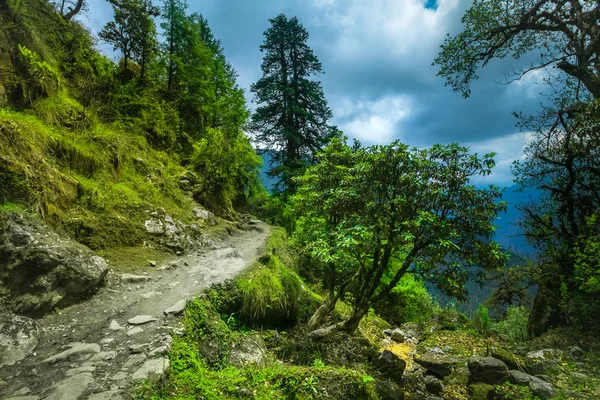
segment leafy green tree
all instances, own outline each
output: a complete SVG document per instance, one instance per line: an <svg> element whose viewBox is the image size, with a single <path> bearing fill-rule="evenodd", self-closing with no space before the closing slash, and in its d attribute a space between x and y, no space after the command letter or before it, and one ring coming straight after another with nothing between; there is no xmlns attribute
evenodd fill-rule
<svg viewBox="0 0 600 400"><path fill-rule="evenodd" d="M158 9L152 5L150 0L111 0L114 14L114 21L107 23L103 29L99 32L99 36L108 43L112 44L115 50L119 50L122 55L122 65L124 73L128 73L129 61L133 60L138 62L140 66L140 80L144 81L147 65L149 60L156 52L156 30L154 22L152 18L158 16Z"/></svg>
<svg viewBox="0 0 600 400"><path fill-rule="evenodd" d="M442 51L434 63L440 66L439 75L445 78L448 85L465 96L470 95L470 81L478 78L477 71L494 59L499 59L509 56L519 58L533 51L537 54L536 60L524 68L515 70L514 79L518 79L530 71L553 66L569 77L579 82L596 98L600 97L600 80L598 76L600 65L600 4L595 0L476 0L462 18L464 30L456 36L447 38L442 46Z"/></svg>
<svg viewBox="0 0 600 400"><path fill-rule="evenodd" d="M504 265L505 256L492 239L496 215L505 209L505 203L499 201L502 192L497 188L479 189L468 183L473 175L488 175L494 164L491 153L480 157L457 145L437 145L428 149L418 150L396 141L390 145L362 148L357 145L352 148L342 139L337 138L318 155L318 163L308 168L304 175L298 178L298 192L292 199L293 208L299 217L294 238L323 270L324 283L329 295L308 323L311 329L321 326L339 299L347 293L353 295L352 312L347 320L321 331L326 333L334 329L354 331L370 306L388 295L407 273L414 273L433 283L445 293L464 300L466 295L465 283L471 278L481 278L485 274L477 267L496 268Z"/></svg>
<svg viewBox="0 0 600 400"><path fill-rule="evenodd" d="M333 114L328 106L320 82L309 79L312 75L322 73L322 66L307 43L308 33L296 17L290 19L281 14L270 20L271 26L265 33L265 41L260 47L261 52L265 53L262 64L263 75L251 88L259 105L252 117L251 128L256 134L256 140L266 146L272 153L272 163L269 175L280 179L278 186L279 190L293 192L295 187L292 177L298 174L302 169L328 141L335 129L327 124Z"/></svg>
<svg viewBox="0 0 600 400"><path fill-rule="evenodd" d="M186 14L187 2L179 0L164 0L162 8L162 15L163 21L161 24L166 40L163 46L163 51L166 55L167 59L167 87L169 92L172 91L174 82L177 71L177 61L183 52L182 45L185 39L186 33L185 27L188 20Z"/></svg>

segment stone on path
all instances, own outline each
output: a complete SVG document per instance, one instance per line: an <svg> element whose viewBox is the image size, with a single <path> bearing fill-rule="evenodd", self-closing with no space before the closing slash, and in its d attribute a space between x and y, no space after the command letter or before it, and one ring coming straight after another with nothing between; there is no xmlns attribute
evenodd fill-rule
<svg viewBox="0 0 600 400"><path fill-rule="evenodd" d="M89 366L84 366L70 369L66 371L65 375L68 377L76 375L87 372L92 373L96 371L96 367L95 366L91 366L87 365Z"/></svg>
<svg viewBox="0 0 600 400"><path fill-rule="evenodd" d="M153 357L157 355L165 355L167 354L169 349L168 346L164 345L165 346L161 346L151 351L149 354L150 357Z"/></svg>
<svg viewBox="0 0 600 400"><path fill-rule="evenodd" d="M158 319L149 315L139 315L129 319L127 322L131 325L140 325L145 324L151 322L157 321Z"/></svg>
<svg viewBox="0 0 600 400"><path fill-rule="evenodd" d="M82 373L68 378L54 385L54 392L43 400L76 400L83 399L83 396L90 386L93 384L94 380L91 373Z"/></svg>
<svg viewBox="0 0 600 400"><path fill-rule="evenodd" d="M101 344L105 344L106 345L112 343L114 340L114 338L110 338L106 337L108 338L104 338L101 340L100 341Z"/></svg>
<svg viewBox="0 0 600 400"><path fill-rule="evenodd" d="M135 283L144 282L152 279L150 276L129 274L125 273L127 274L121 274L121 281L131 283Z"/></svg>
<svg viewBox="0 0 600 400"><path fill-rule="evenodd" d="M38 343L39 328L37 322L30 318L9 314L0 314L0 367L5 366L10 366L23 359L34 351Z"/></svg>
<svg viewBox="0 0 600 400"><path fill-rule="evenodd" d="M47 358L43 362L49 363L53 363L65 360L75 355L84 354L94 354L100 352L100 345L93 343L85 343L78 342L70 344L71 348L60 353L54 356Z"/></svg>
<svg viewBox="0 0 600 400"><path fill-rule="evenodd" d="M119 395L117 390L109 390L107 391L95 394L87 398L89 399L86 400L120 400L124 398L120 395Z"/></svg>
<svg viewBox="0 0 600 400"><path fill-rule="evenodd" d="M143 354L137 354L130 356L128 360L123 364L123 369L129 369L130 367L138 365L142 363L146 358L147 357Z"/></svg>
<svg viewBox="0 0 600 400"><path fill-rule="evenodd" d="M170 365L169 359L164 358L160 358L156 359L147 360L132 376L132 380L135 381L143 380L148 378L157 377L162 377L168 369Z"/></svg>
<svg viewBox="0 0 600 400"><path fill-rule="evenodd" d="M134 344L130 346L129 347L129 351L134 354L142 353L148 346L149 348L149 343L146 343L142 344Z"/></svg>
<svg viewBox="0 0 600 400"><path fill-rule="evenodd" d="M5 400L39 400L39 397L37 396L31 396L27 395L29 396L22 396L12 397Z"/></svg>
<svg viewBox="0 0 600 400"><path fill-rule="evenodd" d="M91 362L100 361L104 361L111 360L115 359L117 355L116 351L109 351L107 352L100 352L94 355L90 360Z"/></svg>
<svg viewBox="0 0 600 400"><path fill-rule="evenodd" d="M142 298L146 299L146 300L154 297L161 296L162 294L161 292L153 291L149 292L148 292L141 295Z"/></svg>
<svg viewBox="0 0 600 400"><path fill-rule="evenodd" d="M125 328L120 325L117 321L113 319L110 323L109 325L109 329L112 331L124 330Z"/></svg>
<svg viewBox="0 0 600 400"><path fill-rule="evenodd" d="M143 332L144 330L140 327L135 327L131 329L130 329L126 332L127 336L133 336Z"/></svg>
<svg viewBox="0 0 600 400"><path fill-rule="evenodd" d="M182 299L164 311L165 315L178 315L182 314L185 309L187 301L187 299Z"/></svg>

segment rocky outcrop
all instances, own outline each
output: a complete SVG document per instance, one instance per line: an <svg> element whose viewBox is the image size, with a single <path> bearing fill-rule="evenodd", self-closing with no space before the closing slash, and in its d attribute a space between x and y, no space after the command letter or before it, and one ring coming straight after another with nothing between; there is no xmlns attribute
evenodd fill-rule
<svg viewBox="0 0 600 400"><path fill-rule="evenodd" d="M505 383L509 378L508 368L506 364L500 360L492 357L472 357L467 364L472 377L476 381L493 385Z"/></svg>
<svg viewBox="0 0 600 400"><path fill-rule="evenodd" d="M35 317L41 317L59 305L66 304L74 301L84 294L97 287L103 280L108 272L108 266L103 258L96 256L86 247L53 232L32 218L2 212L0 216L0 293L4 294L8 307L18 314Z"/></svg>
<svg viewBox="0 0 600 400"><path fill-rule="evenodd" d="M157 243L178 252L185 253L192 251L203 245L205 237L201 234L199 226L196 224L189 225L175 219L171 216L167 214L165 210L161 208L150 213L149 219L145 220L145 227L147 232L152 235ZM194 211L196 217L201 224L208 225L215 225L215 216L208 211L201 208L195 208Z"/></svg>

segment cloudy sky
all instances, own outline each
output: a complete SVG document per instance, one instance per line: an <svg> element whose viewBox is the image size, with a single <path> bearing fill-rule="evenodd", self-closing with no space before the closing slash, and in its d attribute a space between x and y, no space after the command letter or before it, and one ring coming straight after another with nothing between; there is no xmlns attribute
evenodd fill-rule
<svg viewBox="0 0 600 400"><path fill-rule="evenodd" d="M349 136L360 140L365 144L384 144L396 139L420 147L438 143L458 142L469 146L478 153L497 152L497 166L492 177L486 180L504 186L511 185L510 165L514 159L520 158L529 134L517 131L511 111L535 112L539 107L541 75L535 74L510 85L502 84L505 72L515 65L515 60L505 60L491 64L480 73L481 79L473 85L472 96L467 99L445 87L443 79L436 76L437 70L432 64L447 33L455 34L461 31L460 19L473 0L361 0L189 0L189 12L202 12L207 17L216 36L222 41L227 57L239 73L239 84L246 89L260 77L261 54L259 47L263 40L263 33L269 26L268 20L280 13L298 17L310 34L309 43L322 63L325 73L319 77L334 115L333 123ZM95 32L112 18L112 11L106 0L90 0L90 10L86 21ZM248 101L253 99L247 92Z"/></svg>

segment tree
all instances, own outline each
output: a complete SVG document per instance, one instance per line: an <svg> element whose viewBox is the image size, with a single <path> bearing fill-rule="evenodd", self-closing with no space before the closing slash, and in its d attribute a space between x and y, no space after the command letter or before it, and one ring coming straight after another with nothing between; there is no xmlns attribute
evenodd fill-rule
<svg viewBox="0 0 600 400"><path fill-rule="evenodd" d="M157 7L153 6L150 0L111 0L114 14L114 21L107 23L103 29L99 32L99 36L105 41L113 45L114 50L119 50L122 54L123 71L127 74L130 60L138 61L140 67L140 81L144 81L148 63L151 58L156 54L156 48L157 44L155 23L152 18L158 16L159 12Z"/></svg>
<svg viewBox="0 0 600 400"><path fill-rule="evenodd" d="M74 1L68 0L58 0L60 1L53 2L53 4L65 21L69 21L76 15L83 10L87 9L87 4L85 0L78 0Z"/></svg>
<svg viewBox="0 0 600 400"><path fill-rule="evenodd" d="M568 76L577 80L596 98L600 97L600 80L598 76L600 68L600 5L596 0L477 0L462 18L464 30L454 37L448 37L442 46L442 51L434 63L440 66L439 75L446 79L446 84L467 97L470 93L470 82L478 78L477 71L494 59L500 59L509 55L518 58L534 51L537 56L534 62L525 68L516 70L512 78L518 79L532 70L553 66Z"/></svg>
<svg viewBox="0 0 600 400"><path fill-rule="evenodd" d="M262 64L263 77L250 87L259 105L252 117L250 129L256 133L255 139L272 151L272 163L269 175L280 179L278 185L279 190L294 192L295 186L292 177L298 174L302 169L328 141L335 129L327 124L333 114L327 104L320 82L310 80L311 75L322 73L322 66L307 43L308 33L296 17L289 19L283 13L270 21L271 27L264 32L265 40L260 47L261 52L265 53Z"/></svg>
<svg viewBox="0 0 600 400"><path fill-rule="evenodd" d="M539 203L521 205L526 236L532 245L540 250L537 267L533 271L533 277L539 286L528 325L532 334L539 334L550 325L541 319L561 323L574 318L567 316L575 300L582 299L587 309L600 310L600 294L595 298L588 293L582 294L583 287L577 271L583 270L592 275L598 274L600 267L593 259L587 257L597 238L598 224L594 222L599 209L598 137L600 84L600 4L594 0L484 0L475 2L463 17L464 31L445 40L440 54L434 62L440 66L439 73L454 90L461 92L465 97L469 95L471 81L478 78L477 71L495 58L535 56L535 60L528 66L515 70L508 82L518 79L531 71L547 69L546 83L552 88L552 104L534 117L518 115L522 129L535 132L535 137L527 147L525 160L515 164L514 171L518 182L524 187L538 189L544 193ZM548 68L553 66L558 73Z"/></svg>
<svg viewBox="0 0 600 400"><path fill-rule="evenodd" d="M166 40L163 46L163 50L167 57L167 88L170 93L172 90L176 73L176 66L178 58L182 55L182 50L181 46L185 39L185 26L187 19L186 13L187 5L185 1L177 0L164 0L162 11L163 22L161 24Z"/></svg>
<svg viewBox="0 0 600 400"><path fill-rule="evenodd" d="M469 184L471 176L489 174L494 163L491 154L480 157L457 145L437 146L419 151L397 141L388 146L350 147L341 138L337 138L317 156L318 163L308 168L304 175L296 179L299 185L297 194L291 198L294 211L299 216L294 237L304 250L323 270L322 276L329 295L308 323L313 329L321 325L333 310L337 301L348 292L353 296L352 312L348 319L321 332L328 332L334 329L354 331L371 305L387 296L405 274L414 273L433 283L444 292L461 300L466 298L465 283L471 278L482 278L483 272L475 267L497 268L504 265L505 256L491 239L494 232L494 221L498 213L506 208L499 200L502 192L497 188L479 189Z"/></svg>

